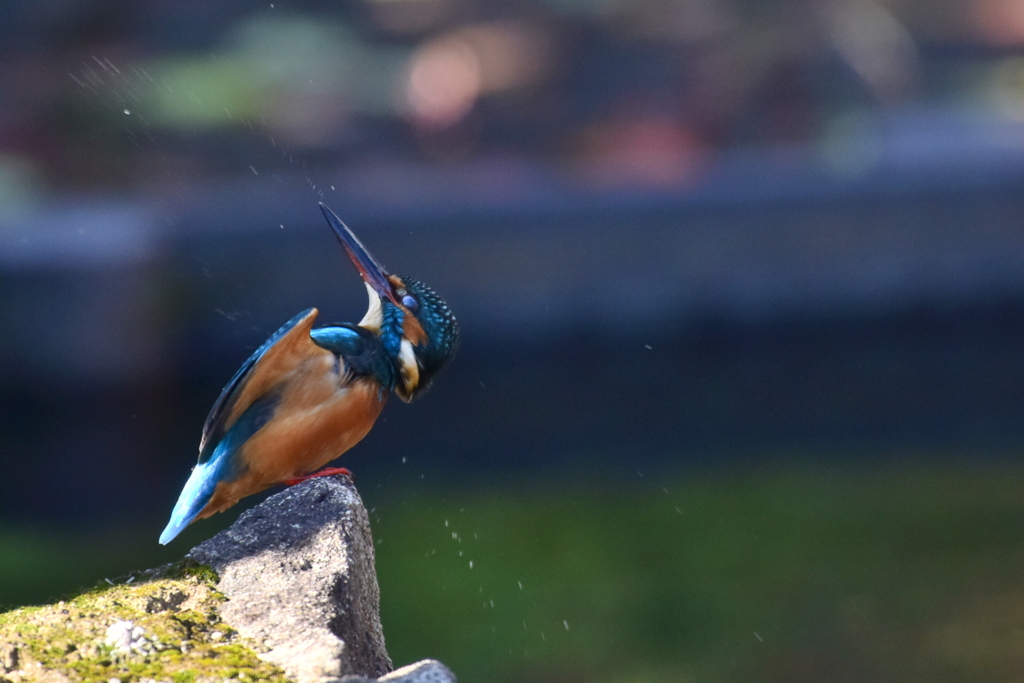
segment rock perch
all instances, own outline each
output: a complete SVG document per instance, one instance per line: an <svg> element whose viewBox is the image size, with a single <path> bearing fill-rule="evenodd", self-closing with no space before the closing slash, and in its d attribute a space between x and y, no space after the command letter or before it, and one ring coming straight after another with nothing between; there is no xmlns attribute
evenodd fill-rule
<svg viewBox="0 0 1024 683"><path fill-rule="evenodd" d="M455 676L441 663L428 659L392 672L379 619L379 593L374 566L374 551L366 511L351 481L341 477L320 477L289 488L243 514L233 526L193 549L185 562L132 574L55 604L0 613L0 683L78 683L86 681L254 680L278 683L455 683Z"/></svg>
<svg viewBox="0 0 1024 683"><path fill-rule="evenodd" d="M232 526L193 549L187 557L213 568L221 577L217 587L228 599L221 611L223 619L243 636L269 648L262 658L276 664L299 683L320 683L351 674L377 678L390 672L393 666L386 652L379 616L379 592L374 565L374 551L367 513L354 486L346 477L318 477L273 496L241 516Z"/></svg>

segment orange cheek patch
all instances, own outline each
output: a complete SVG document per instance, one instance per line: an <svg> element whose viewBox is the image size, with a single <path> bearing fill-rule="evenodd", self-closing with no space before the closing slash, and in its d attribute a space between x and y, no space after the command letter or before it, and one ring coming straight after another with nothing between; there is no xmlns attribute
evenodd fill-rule
<svg viewBox="0 0 1024 683"><path fill-rule="evenodd" d="M403 336L408 339L415 346L424 345L427 341L427 336L422 326L416 318L406 309L403 327Z"/></svg>
<svg viewBox="0 0 1024 683"><path fill-rule="evenodd" d="M422 326L413 314L403 305L400 306L404 314L403 331L403 336L407 339L415 346L419 346L427 343L427 336ZM396 275L389 275L388 280L394 290L406 290L406 285Z"/></svg>

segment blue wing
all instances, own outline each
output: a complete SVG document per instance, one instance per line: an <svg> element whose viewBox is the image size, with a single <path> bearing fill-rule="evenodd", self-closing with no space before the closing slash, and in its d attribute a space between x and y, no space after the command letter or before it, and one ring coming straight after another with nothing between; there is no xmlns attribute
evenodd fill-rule
<svg viewBox="0 0 1024 683"><path fill-rule="evenodd" d="M227 417L235 406L246 380L252 373L258 361L278 342L297 326L309 318L316 318L317 309L311 307L295 316L272 335L247 359L227 384L214 404L204 424L200 445L199 464L207 461L227 430ZM307 324L312 325L312 319Z"/></svg>
<svg viewBox="0 0 1024 683"><path fill-rule="evenodd" d="M235 456L241 446L272 417L280 398L279 392L273 389L254 398L237 419L230 421L229 417L237 406L247 385L258 371L259 361L268 355L275 346L293 332L300 335L310 328L318 310L311 308L297 315L268 338L246 361L227 384L214 404L204 426L200 446L199 460L186 483L172 512L171 518L160 538L160 544L167 544L197 517L210 500L220 482L231 480L240 475L244 467Z"/></svg>
<svg viewBox="0 0 1024 683"><path fill-rule="evenodd" d="M341 325L312 330L311 326L317 315L317 309L309 309L296 316L283 326L255 351L230 380L216 401L204 425L199 459L179 497L167 526L160 537L160 544L167 544L200 515L214 496L219 484L234 481L248 470L239 452L249 439L272 419L280 401L283 385L280 380L292 370L296 348L302 356L317 348L335 353L339 369L348 376L369 374L380 361L374 353L376 338L371 332L354 325ZM394 373L388 360L387 371Z"/></svg>

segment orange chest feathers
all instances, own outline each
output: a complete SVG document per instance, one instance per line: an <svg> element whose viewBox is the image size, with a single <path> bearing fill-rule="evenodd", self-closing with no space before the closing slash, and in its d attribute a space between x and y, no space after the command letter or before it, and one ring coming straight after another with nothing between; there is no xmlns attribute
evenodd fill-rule
<svg viewBox="0 0 1024 683"><path fill-rule="evenodd" d="M323 466L355 445L369 432L384 406L386 397L370 378L360 378L347 382L342 381L343 370L337 357L326 350L299 363L280 385L281 396L272 419L250 438L241 449L241 464L262 480L273 483L305 474Z"/></svg>

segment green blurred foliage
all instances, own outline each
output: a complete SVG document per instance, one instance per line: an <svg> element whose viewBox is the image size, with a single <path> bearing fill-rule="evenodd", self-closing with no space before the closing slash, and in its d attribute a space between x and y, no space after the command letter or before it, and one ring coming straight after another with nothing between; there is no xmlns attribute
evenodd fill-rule
<svg viewBox="0 0 1024 683"><path fill-rule="evenodd" d="M612 683L687 681L947 680L1003 681L1022 675L1019 653L1024 638L1024 590L1019 577L1024 558L1024 468L1004 466L969 468L909 466L843 470L789 466L625 482L618 487L567 478L565 488L504 486L466 491L374 491L372 512L386 639L396 665L431 656L443 660L465 681L598 681ZM157 548L151 528L114 530L103 539L8 531L0 533L0 583L6 593L43 601L105 576L182 552Z"/></svg>
<svg viewBox="0 0 1024 683"><path fill-rule="evenodd" d="M863 472L792 468L681 478L675 483L636 481L616 489L576 482L566 490L511 492L506 488L435 497L411 495L379 509L375 522L384 624L390 652L398 663L434 655L447 662L466 680L596 681L897 680L999 680L1016 666L1023 626L1019 572L1024 555L1024 471L1017 469L965 470L909 467ZM993 641L996 624L1009 620L1014 627Z"/></svg>

